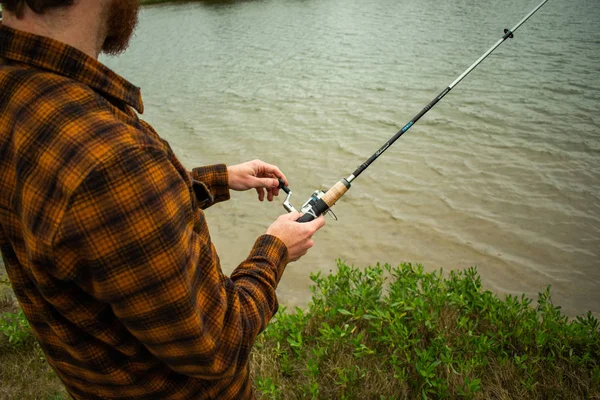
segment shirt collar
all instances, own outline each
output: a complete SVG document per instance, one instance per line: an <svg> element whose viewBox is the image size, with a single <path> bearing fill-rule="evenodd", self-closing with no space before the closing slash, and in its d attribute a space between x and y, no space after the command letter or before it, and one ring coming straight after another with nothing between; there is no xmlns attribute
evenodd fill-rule
<svg viewBox="0 0 600 400"><path fill-rule="evenodd" d="M52 39L17 30L4 26L0 22L0 58L16 61L51 71L78 81L87 85L98 92L120 100L131 106L140 113L143 113L143 106L140 89L98 61L73 47Z"/></svg>

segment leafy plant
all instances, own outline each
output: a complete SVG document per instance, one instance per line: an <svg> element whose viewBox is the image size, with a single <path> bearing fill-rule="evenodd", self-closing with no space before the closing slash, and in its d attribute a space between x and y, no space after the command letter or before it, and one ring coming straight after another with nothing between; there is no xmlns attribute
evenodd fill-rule
<svg viewBox="0 0 600 400"><path fill-rule="evenodd" d="M590 313L570 321L552 302L549 287L540 293L536 307L526 296L501 298L483 288L475 268L450 272L447 276L441 271L426 273L421 265L403 264L397 267L375 265L361 270L338 262L338 272L327 276L317 274L311 275L313 298L307 311L296 309L293 314L281 310L259 339L260 346L254 353L270 363L253 363L258 395L268 399L323 398L355 399L372 398L480 398L499 397L522 398L600 398L600 336L598 320Z"/></svg>
<svg viewBox="0 0 600 400"><path fill-rule="evenodd" d="M20 309L16 314L12 313L4 313L0 315L0 333L7 337L10 344L17 347L22 346L32 341L33 335L30 326L22 310Z"/></svg>

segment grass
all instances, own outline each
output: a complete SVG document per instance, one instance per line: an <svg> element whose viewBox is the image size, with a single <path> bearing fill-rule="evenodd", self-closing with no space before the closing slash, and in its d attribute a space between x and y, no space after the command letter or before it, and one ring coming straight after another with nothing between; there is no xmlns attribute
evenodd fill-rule
<svg viewBox="0 0 600 400"><path fill-rule="evenodd" d="M7 296L0 300L0 359L0 398L20 400L39 399L56 400L69 398L64 387L46 361L43 352L35 340L23 313L12 299Z"/></svg>
<svg viewBox="0 0 600 400"><path fill-rule="evenodd" d="M0 366L0 398L17 400L42 399L52 400L65 399L69 398L64 387L54 372L45 361L43 353L37 344L31 345L9 351L5 349L0 350L0 358L3 362Z"/></svg>
<svg viewBox="0 0 600 400"><path fill-rule="evenodd" d="M398 399L433 398L518 399L525 398L600 399L600 335L598 322L591 313L570 322L552 302L549 288L542 292L535 308L525 296L500 299L493 293L482 290L480 279L475 269L451 273L447 278L440 272L424 273L422 267L404 264L396 268L376 266L361 270L339 263L337 273L329 276L313 275L313 299L307 311L298 309L293 313L280 313L258 340L253 363L255 383L261 399Z"/></svg>
<svg viewBox="0 0 600 400"><path fill-rule="evenodd" d="M338 271L328 276L313 274L313 297L308 309L289 312L282 310L259 337L253 351L251 365L258 399L413 399L417 398L514 399L600 399L600 339L599 322L589 313L570 321L552 302L549 287L541 293L536 304L524 296L501 298L482 289L480 278L474 268L445 275L441 272L425 273L422 267L404 264L397 267L379 266L358 269L338 262ZM0 398L39 399L67 399L64 389L43 358L41 351L32 338L27 324L18 310L6 311L0 329L0 361Z"/></svg>

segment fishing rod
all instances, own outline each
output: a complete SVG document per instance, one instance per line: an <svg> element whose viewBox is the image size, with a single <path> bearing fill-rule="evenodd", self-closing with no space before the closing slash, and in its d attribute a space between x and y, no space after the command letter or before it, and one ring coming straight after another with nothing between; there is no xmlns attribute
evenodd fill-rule
<svg viewBox="0 0 600 400"><path fill-rule="evenodd" d="M335 214L332 213L331 209L336 202L349 190L353 181L363 172L393 144L398 139L415 124L485 59L505 41L514 37L514 32L545 4L549 0L544 0L532 11L526 16L512 29L504 29L504 34L501 39L497 42L474 63L457 78L424 108L409 122L368 159L367 161L362 164L350 175L346 178L339 181L327 191L316 190L301 208L301 212L305 214L298 219L298 222L308 222L327 212L331 212L335 219ZM290 203L292 193L283 180L279 179L280 187L287 195L283 205L288 212L297 212L296 208Z"/></svg>

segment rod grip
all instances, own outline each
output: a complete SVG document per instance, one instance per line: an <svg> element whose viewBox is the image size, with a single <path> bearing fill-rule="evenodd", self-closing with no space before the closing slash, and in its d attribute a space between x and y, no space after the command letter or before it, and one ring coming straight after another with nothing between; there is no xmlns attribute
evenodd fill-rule
<svg viewBox="0 0 600 400"><path fill-rule="evenodd" d="M338 182L326 192L322 199L330 208L348 191L350 185L345 179Z"/></svg>
<svg viewBox="0 0 600 400"><path fill-rule="evenodd" d="M296 221L300 223L310 222L310 221L314 220L313 214L305 213Z"/></svg>

